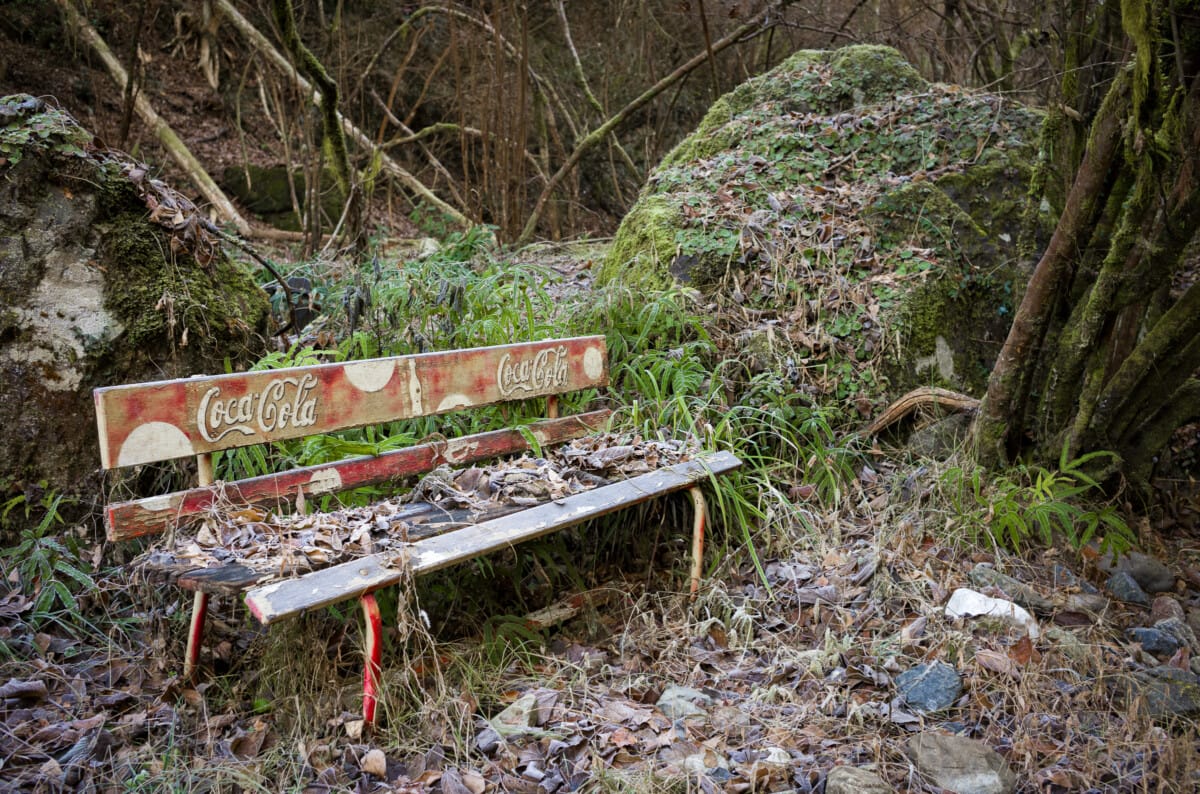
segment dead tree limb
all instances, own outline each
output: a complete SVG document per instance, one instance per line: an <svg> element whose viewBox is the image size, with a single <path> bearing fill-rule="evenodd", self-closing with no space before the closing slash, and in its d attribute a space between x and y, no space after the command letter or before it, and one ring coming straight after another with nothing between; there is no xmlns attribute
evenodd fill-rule
<svg viewBox="0 0 1200 794"><path fill-rule="evenodd" d="M338 118L346 134L356 146L376 157L385 173L462 226L469 227L474 225L463 213L440 198L419 180L382 151L355 125L339 112ZM257 28L248 21L233 5L229 0L217 0L216 6L253 47L280 70L299 90L312 96L317 105L321 103L321 95L292 65Z"/></svg>
<svg viewBox="0 0 1200 794"><path fill-rule="evenodd" d="M781 3L773 2L748 21L668 74L612 116L600 126L579 140L569 157L552 176L540 195L516 243L521 246L531 240L546 204L563 179L576 167L586 153L600 143L619 125L665 90L706 62L710 57L739 42L749 35L758 35L773 25L768 20Z"/></svg>
<svg viewBox="0 0 1200 794"><path fill-rule="evenodd" d="M134 96L134 110L201 193L216 209L221 216L233 224L240 234L248 236L252 233L249 225L187 147L166 122L153 108L143 92L138 91ZM70 0L56 0L65 17L68 27L87 44L102 62L116 84L124 91L130 77L100 35L75 8Z"/></svg>

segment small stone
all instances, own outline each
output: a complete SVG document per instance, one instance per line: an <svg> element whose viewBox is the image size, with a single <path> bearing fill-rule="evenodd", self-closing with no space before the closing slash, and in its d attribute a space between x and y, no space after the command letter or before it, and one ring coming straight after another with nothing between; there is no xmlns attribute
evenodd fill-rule
<svg viewBox="0 0 1200 794"><path fill-rule="evenodd" d="M879 777L876 773L862 768L846 766L836 766L828 773L825 790L826 794L893 794L895 789Z"/></svg>
<svg viewBox="0 0 1200 794"><path fill-rule="evenodd" d="M1137 583L1142 590L1148 593L1166 592L1174 589L1176 576L1165 564L1153 557L1139 552L1131 552L1114 560L1114 555L1108 554L1101 556L1097 562L1098 567L1109 573L1128 573Z"/></svg>
<svg viewBox="0 0 1200 794"><path fill-rule="evenodd" d="M965 737L925 733L910 738L906 748L907 754L922 775L939 787L962 794L1010 794L1015 790L1017 778L1002 756L983 743Z"/></svg>
<svg viewBox="0 0 1200 794"><path fill-rule="evenodd" d="M1191 627L1184 620L1177 618L1168 618L1154 623L1154 628L1164 632L1175 638L1182 645L1189 647L1193 654L1200 655L1200 641Z"/></svg>
<svg viewBox="0 0 1200 794"><path fill-rule="evenodd" d="M387 779L387 760L383 751L377 748L373 748L365 754L361 763L361 768L364 773L369 774L381 779Z"/></svg>
<svg viewBox="0 0 1200 794"><path fill-rule="evenodd" d="M1057 626L1054 626L1046 630L1045 639L1053 644L1071 661L1081 665L1093 656L1093 651L1071 631Z"/></svg>
<svg viewBox="0 0 1200 794"><path fill-rule="evenodd" d="M494 717L494 722L501 726L512 728L527 728L535 726L538 704L536 695L531 693L523 695Z"/></svg>
<svg viewBox="0 0 1200 794"><path fill-rule="evenodd" d="M1054 563L1052 571L1052 585L1056 588L1061 588L1074 587L1078 586L1080 581L1073 571L1059 563Z"/></svg>
<svg viewBox="0 0 1200 794"><path fill-rule="evenodd" d="M711 775L715 770L728 769L729 763L726 757L708 747L701 747L698 751L686 756L682 761L680 765L682 769L690 774L698 776L703 775Z"/></svg>
<svg viewBox="0 0 1200 794"><path fill-rule="evenodd" d="M1119 600L1144 606L1150 606L1150 598L1128 571L1117 571L1111 575L1106 584L1109 593Z"/></svg>
<svg viewBox="0 0 1200 794"><path fill-rule="evenodd" d="M1183 643L1169 633L1158 628L1150 627L1137 627L1126 630L1126 636L1132 640L1139 643L1144 651L1153 655L1170 656L1181 648Z"/></svg>
<svg viewBox="0 0 1200 794"><path fill-rule="evenodd" d="M1183 621L1185 617L1183 608L1179 602L1175 597L1167 595L1160 595L1153 599L1150 615L1150 622L1154 624L1161 621L1174 618Z"/></svg>
<svg viewBox="0 0 1200 794"><path fill-rule="evenodd" d="M990 563L978 563L969 574L970 581L978 587L997 587L1004 591L1014 602L1043 615L1053 613L1054 607L1051 601L1040 594L1032 587L1010 576L995 570Z"/></svg>
<svg viewBox="0 0 1200 794"><path fill-rule="evenodd" d="M1010 601L990 597L968 588L958 588L951 596L945 607L945 615L951 619L982 616L996 618L1012 623L1025 629L1031 639L1036 640L1039 635L1039 627L1032 615L1023 608Z"/></svg>
<svg viewBox="0 0 1200 794"><path fill-rule="evenodd" d="M760 756L757 762L770 767L777 768L783 768L791 765L792 761L791 755L787 751L780 747L770 747Z"/></svg>
<svg viewBox="0 0 1200 794"><path fill-rule="evenodd" d="M681 686L670 686L662 693L656 705L663 714L673 720L685 717L705 714L704 707L712 705L712 698L700 691L692 688Z"/></svg>
<svg viewBox="0 0 1200 794"><path fill-rule="evenodd" d="M933 662L919 665L897 676L896 683L899 695L909 707L921 712L935 712L950 707L958 698L962 691L962 680L955 668L943 662Z"/></svg>

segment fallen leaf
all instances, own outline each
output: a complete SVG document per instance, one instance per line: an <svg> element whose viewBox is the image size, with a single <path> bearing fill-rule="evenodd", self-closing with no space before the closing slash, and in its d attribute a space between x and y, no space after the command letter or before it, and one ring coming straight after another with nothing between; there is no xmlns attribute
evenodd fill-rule
<svg viewBox="0 0 1200 794"><path fill-rule="evenodd" d="M465 770L461 772L461 780L464 786L473 794L483 794L487 787L485 778L479 773L473 770Z"/></svg>
<svg viewBox="0 0 1200 794"><path fill-rule="evenodd" d="M983 649L976 652L976 662L981 666L991 671L1009 676L1017 680L1021 679L1022 675L1016 662L1008 656L992 650Z"/></svg>
<svg viewBox="0 0 1200 794"><path fill-rule="evenodd" d="M1028 635L1024 635L1020 640L1010 647L1008 655L1015 663L1021 666L1025 666L1031 661L1039 661L1041 656L1034 646Z"/></svg>
<svg viewBox="0 0 1200 794"><path fill-rule="evenodd" d="M639 740L632 732L623 727L619 727L609 735L608 740L610 743L619 748L634 746L638 744Z"/></svg>

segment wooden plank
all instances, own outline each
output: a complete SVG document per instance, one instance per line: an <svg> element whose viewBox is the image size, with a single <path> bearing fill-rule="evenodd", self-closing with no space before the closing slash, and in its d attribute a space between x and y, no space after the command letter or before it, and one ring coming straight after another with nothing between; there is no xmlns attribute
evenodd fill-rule
<svg viewBox="0 0 1200 794"><path fill-rule="evenodd" d="M427 573L641 503L657 496L686 488L711 476L729 471L741 465L735 456L727 452L719 452L610 485L408 545L406 549L368 557L334 566L294 579L262 585L249 591L245 600L252 614L264 625L310 609L326 606L397 582L406 576Z"/></svg>
<svg viewBox="0 0 1200 794"><path fill-rule="evenodd" d="M458 465L529 450L529 443L525 434L515 428L423 444L374 456L357 457L334 463L294 469L285 472L108 505L104 513L108 540L118 541L161 532L202 515L219 505L278 504L295 499L301 489L310 497L426 472L444 463ZM602 410L554 420L544 420L529 424L525 429L541 445L549 446L580 437L603 427L611 412Z"/></svg>
<svg viewBox="0 0 1200 794"><path fill-rule="evenodd" d="M506 401L568 392L607 384L607 352L603 336L591 336L333 364L100 388L94 391L102 464L107 469L176 458L224 449L317 434Z"/></svg>

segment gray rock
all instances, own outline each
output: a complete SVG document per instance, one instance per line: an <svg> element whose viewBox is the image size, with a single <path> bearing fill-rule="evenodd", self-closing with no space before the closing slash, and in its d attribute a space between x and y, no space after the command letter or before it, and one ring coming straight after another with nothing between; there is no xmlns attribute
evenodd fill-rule
<svg viewBox="0 0 1200 794"><path fill-rule="evenodd" d="M494 722L509 728L526 728L534 726L537 722L538 702L536 694L529 693L522 696L508 706L495 716Z"/></svg>
<svg viewBox="0 0 1200 794"><path fill-rule="evenodd" d="M970 426L972 415L965 413L956 413L913 431L909 437L906 445L909 451L918 456L938 460L944 460L954 453L965 439Z"/></svg>
<svg viewBox="0 0 1200 794"><path fill-rule="evenodd" d="M962 691L962 680L955 668L943 662L933 662L919 665L900 674L896 679L897 690L904 703L918 712L934 712L950 707L958 698Z"/></svg>
<svg viewBox="0 0 1200 794"><path fill-rule="evenodd" d="M1053 567L1052 580L1053 586L1057 588L1066 588L1077 587L1084 593L1094 594L1099 592L1098 589L1086 580L1079 578L1073 571L1059 563L1055 563Z"/></svg>
<svg viewBox="0 0 1200 794"><path fill-rule="evenodd" d="M964 737L938 734L922 733L911 738L906 746L906 753L922 775L937 786L961 794L1010 794L1016 789L1017 777L1002 756L983 743Z"/></svg>
<svg viewBox="0 0 1200 794"><path fill-rule="evenodd" d="M659 709L664 715L673 720L691 716L705 715L704 707L712 705L712 698L703 692L692 688L681 686L670 686L662 694L656 704Z"/></svg>
<svg viewBox="0 0 1200 794"><path fill-rule="evenodd" d="M1117 571L1111 575L1106 584L1108 590L1116 599L1149 607L1151 602L1149 597L1130 573L1126 571Z"/></svg>
<svg viewBox="0 0 1200 794"><path fill-rule="evenodd" d="M1040 594L1031 586L996 570L989 563L978 563L969 574L970 581L979 588L991 586L1000 588L1016 603L1040 614L1050 614L1055 610L1051 601Z"/></svg>
<svg viewBox="0 0 1200 794"><path fill-rule="evenodd" d="M1190 672L1167 666L1160 666L1147 671L1133 674L1136 682L1135 691L1143 697L1148 711L1152 717L1161 719L1176 716L1193 717L1200 716L1200 677Z"/></svg>
<svg viewBox="0 0 1200 794"><path fill-rule="evenodd" d="M19 162L6 164L0 184L0 273L5 288L0 296L0 450L0 501L43 480L41 488L79 499L81 505L101 500L107 493L96 470L100 458L92 390L97 387L241 369L267 351L269 303L249 271L220 256L203 268L181 251L177 261L169 233L149 220L147 208L115 159L56 155L47 145L61 140L83 147L91 137L57 111L44 106L45 118L30 122L55 131L48 142L29 145ZM164 308L164 295L174 300L169 310Z"/></svg>
<svg viewBox="0 0 1200 794"><path fill-rule="evenodd" d="M828 773L825 790L826 794L893 794L894 788L888 784L875 773L866 769L847 766L835 767Z"/></svg>
<svg viewBox="0 0 1200 794"><path fill-rule="evenodd" d="M1125 635L1132 640L1139 643L1145 652L1155 655L1171 656L1185 644L1179 639L1168 632L1156 627L1135 627L1127 630Z"/></svg>
<svg viewBox="0 0 1200 794"><path fill-rule="evenodd" d="M1096 565L1106 572L1111 573L1125 572L1131 576L1146 593L1166 592L1174 589L1176 576L1166 565L1154 557L1138 552L1131 552L1114 560L1114 555L1102 555Z"/></svg>

